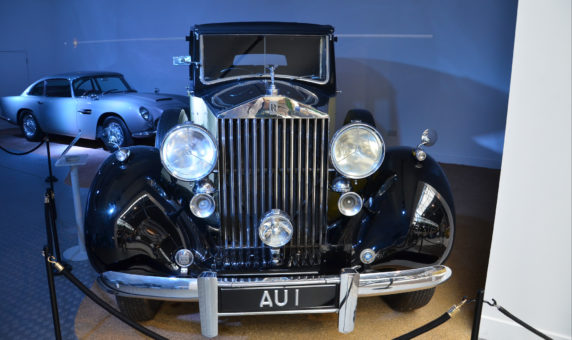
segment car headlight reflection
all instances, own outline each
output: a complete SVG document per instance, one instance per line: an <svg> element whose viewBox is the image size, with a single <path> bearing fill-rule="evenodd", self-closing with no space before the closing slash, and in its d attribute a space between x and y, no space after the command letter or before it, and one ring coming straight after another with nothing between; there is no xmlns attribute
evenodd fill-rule
<svg viewBox="0 0 572 340"><path fill-rule="evenodd" d="M331 144L331 157L334 168L342 175L347 178L358 179L364 178L372 174L379 169L383 161L385 153L385 144L381 135L376 129L369 125L361 123L352 123L343 127L334 134Z"/></svg>
<svg viewBox="0 0 572 340"><path fill-rule="evenodd" d="M212 172L216 164L217 156L217 149L213 138L207 130L197 125L187 123L175 127L168 132L162 144L160 151L161 161L164 167L168 170L170 174L179 179L186 181L192 181L202 179Z"/></svg>

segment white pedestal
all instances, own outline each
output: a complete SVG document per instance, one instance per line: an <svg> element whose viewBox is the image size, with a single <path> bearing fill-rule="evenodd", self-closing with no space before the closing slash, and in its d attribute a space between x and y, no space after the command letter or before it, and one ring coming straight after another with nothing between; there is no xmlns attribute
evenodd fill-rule
<svg viewBox="0 0 572 340"><path fill-rule="evenodd" d="M78 245L72 247L64 251L63 258L69 261L83 261L87 260L87 254L85 248L83 211L82 208L79 183L78 167L86 164L88 155L86 154L82 154L78 155L65 155L58 159L58 160L55 164L56 167L70 166L70 174L73 200L74 204L75 217L78 235Z"/></svg>

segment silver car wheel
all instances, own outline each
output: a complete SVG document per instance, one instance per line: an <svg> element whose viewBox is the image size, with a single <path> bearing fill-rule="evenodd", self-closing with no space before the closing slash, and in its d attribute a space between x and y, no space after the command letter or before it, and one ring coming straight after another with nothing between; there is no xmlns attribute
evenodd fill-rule
<svg viewBox="0 0 572 340"><path fill-rule="evenodd" d="M37 130L37 126L36 122L34 118L31 114L26 114L23 118L22 122L22 126L26 137L31 138L36 134Z"/></svg>
<svg viewBox="0 0 572 340"><path fill-rule="evenodd" d="M119 146L123 145L124 141L124 135L123 130L120 124L116 122L110 122L104 129L104 138L106 138L106 143L109 145L114 145Z"/></svg>

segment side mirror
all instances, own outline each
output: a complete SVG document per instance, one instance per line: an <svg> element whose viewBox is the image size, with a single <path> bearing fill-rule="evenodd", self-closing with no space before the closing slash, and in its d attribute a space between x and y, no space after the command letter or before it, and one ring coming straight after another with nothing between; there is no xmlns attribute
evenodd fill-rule
<svg viewBox="0 0 572 340"><path fill-rule="evenodd" d="M432 129L425 129L422 134L421 137L421 142L414 151L414 155L416 159L420 162L424 161L426 159L427 155L425 151L423 149L424 146L431 146L435 144L437 142L438 136L436 131Z"/></svg>
<svg viewBox="0 0 572 340"><path fill-rule="evenodd" d="M437 141L438 139L438 135L436 131L432 129L427 129L423 131L421 138L421 144L426 146L430 146L434 145Z"/></svg>

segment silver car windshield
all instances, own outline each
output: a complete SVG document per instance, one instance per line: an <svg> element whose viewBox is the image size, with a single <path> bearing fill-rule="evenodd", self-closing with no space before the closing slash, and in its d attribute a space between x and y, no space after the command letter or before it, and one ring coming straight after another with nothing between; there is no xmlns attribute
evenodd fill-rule
<svg viewBox="0 0 572 340"><path fill-rule="evenodd" d="M136 92L128 84L122 76L92 76L88 77L84 77L73 80L73 88L75 96L84 96L92 94L106 94L111 93Z"/></svg>
<svg viewBox="0 0 572 340"><path fill-rule="evenodd" d="M201 36L201 81L206 84L210 84L235 79L245 78L270 77L269 67L274 65L276 78L296 79L325 85L329 80L328 46L326 36L302 35L275 35L223 34L206 34Z"/></svg>

